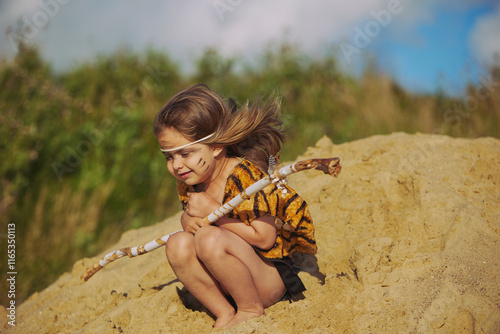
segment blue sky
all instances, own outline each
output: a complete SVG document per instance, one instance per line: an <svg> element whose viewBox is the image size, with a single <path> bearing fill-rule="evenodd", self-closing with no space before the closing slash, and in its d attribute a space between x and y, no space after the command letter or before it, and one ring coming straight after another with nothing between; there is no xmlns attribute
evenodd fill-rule
<svg viewBox="0 0 500 334"><path fill-rule="evenodd" d="M108 53L125 46L133 50L140 51L149 46L166 51L188 71L194 60L208 47L217 47L225 57L240 56L250 61L261 55L267 45L281 41L284 37L300 46L304 52L314 56L333 49L339 56L340 65L346 72L357 73L367 59L376 58L379 68L409 90L419 92L434 92L437 88L459 96L468 82L476 82L488 73L483 69L492 64L495 52L500 53L500 1L496 0L360 0L348 3L342 0L305 1L301 0L188 0L184 1L148 0L143 1L125 0L0 0L0 25L3 33L0 37L0 57L10 59L17 53L12 40L20 39L39 47L44 57L55 69L64 70L103 53Z"/></svg>
<svg viewBox="0 0 500 334"><path fill-rule="evenodd" d="M418 90L427 90L432 87L438 87L446 91L460 92L466 82L477 82L478 76L487 74L486 70L491 62L491 55L483 55L473 48L470 39L478 21L495 13L495 6L491 3L484 2L469 6L466 10L462 8L452 8L437 4L432 10L433 17L417 23L414 28L415 43L400 41L392 37L390 32L375 41L373 48L379 59L384 59L381 65L385 71L393 76L405 86ZM496 17L500 21L500 15ZM500 33L500 28L496 33Z"/></svg>

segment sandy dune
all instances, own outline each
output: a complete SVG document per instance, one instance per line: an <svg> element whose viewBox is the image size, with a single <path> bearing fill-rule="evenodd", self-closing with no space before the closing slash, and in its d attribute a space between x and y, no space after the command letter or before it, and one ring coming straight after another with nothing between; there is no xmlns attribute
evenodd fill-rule
<svg viewBox="0 0 500 334"><path fill-rule="evenodd" d="M295 303L281 302L267 309L267 316L252 320L227 331L212 329L213 319L176 279L161 250L132 259L124 258L111 264L99 272L85 284L81 283L80 276L86 268L97 261L99 257L77 261L72 271L65 274L45 290L33 295L17 308L16 328L7 325L6 308L1 308L0 330L8 333L274 333L500 333L500 140L489 138L473 139L454 139L443 136L398 133L386 136L377 136L336 146L325 137L298 159L339 156L343 166L342 172L337 180L316 171L307 171L290 177L289 182L308 202L315 222L319 251L316 257L306 256L296 258L303 270L300 274L307 288L306 299ZM126 246L135 246L179 229L179 214L156 225L126 232L118 243L109 247L106 252Z"/></svg>

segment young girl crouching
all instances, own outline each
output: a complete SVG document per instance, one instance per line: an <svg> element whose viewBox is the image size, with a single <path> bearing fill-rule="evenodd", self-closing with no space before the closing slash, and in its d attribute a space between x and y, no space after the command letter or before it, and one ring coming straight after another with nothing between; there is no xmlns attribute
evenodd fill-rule
<svg viewBox="0 0 500 334"><path fill-rule="evenodd" d="M214 327L229 328L249 319L264 315L266 308L282 299L299 299L305 288L292 265L290 255L295 251L315 254L317 250L311 217L306 203L289 186L285 194L273 184L253 196L211 225L206 224L202 218L210 214L256 181L266 176L269 156L278 156L285 138L279 116L279 106L276 102L248 105L238 108L233 100L224 100L204 85L194 85L175 94L155 116L154 131L167 162L168 171L177 179L177 190L184 209L181 219L182 231L171 236L166 245L166 256L179 281L216 317Z"/></svg>

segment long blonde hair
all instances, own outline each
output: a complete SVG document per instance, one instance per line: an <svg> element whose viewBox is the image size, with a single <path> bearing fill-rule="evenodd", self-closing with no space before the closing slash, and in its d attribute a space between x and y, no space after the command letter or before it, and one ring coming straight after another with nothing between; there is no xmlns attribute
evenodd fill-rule
<svg viewBox="0 0 500 334"><path fill-rule="evenodd" d="M258 101L252 104L247 103L239 108L233 99L225 100L204 84L198 84L186 88L175 94L162 108L157 114L154 121L154 132L157 137L165 128L173 127L189 140L195 141L212 134L214 135L203 143L221 145L227 148L228 155L245 158L253 163L263 171L267 171L269 157L273 155L277 159L281 150L285 137L280 116L280 105L279 100L275 99L268 101Z"/></svg>

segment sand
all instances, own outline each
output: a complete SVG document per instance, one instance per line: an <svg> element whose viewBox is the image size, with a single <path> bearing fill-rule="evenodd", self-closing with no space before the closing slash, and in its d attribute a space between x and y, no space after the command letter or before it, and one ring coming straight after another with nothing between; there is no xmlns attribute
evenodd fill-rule
<svg viewBox="0 0 500 334"><path fill-rule="evenodd" d="M165 259L163 249L132 259L124 258L110 264L83 285L79 276L101 256L114 249L141 244L178 229L179 214L155 225L124 233L120 241L95 258L86 258L76 262L72 271L64 274L48 288L31 296L16 309L16 327L8 326L5 307L0 309L1 316L0 329L6 333L321 333L500 333L500 140L491 138L469 139L454 139L445 136L397 133L386 136L376 136L335 146L326 136L305 152L299 159L339 156L344 167L337 180L316 171L307 171L290 177L289 182L308 202L314 219L319 252L316 256L299 256L295 258L304 270L299 274L307 288L306 299L294 303L280 302L267 309L266 316L251 320L228 330L212 330L213 319L176 278Z"/></svg>

